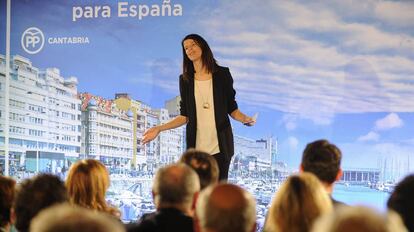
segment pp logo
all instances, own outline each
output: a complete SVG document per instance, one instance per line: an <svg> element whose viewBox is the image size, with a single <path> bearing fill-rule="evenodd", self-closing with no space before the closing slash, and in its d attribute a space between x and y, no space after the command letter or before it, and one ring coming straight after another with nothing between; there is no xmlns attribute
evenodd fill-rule
<svg viewBox="0 0 414 232"><path fill-rule="evenodd" d="M27 53L31 54L35 54L39 52L43 47L45 41L44 36L41 30L35 27L31 27L24 31L21 38L21 43L22 47Z"/></svg>

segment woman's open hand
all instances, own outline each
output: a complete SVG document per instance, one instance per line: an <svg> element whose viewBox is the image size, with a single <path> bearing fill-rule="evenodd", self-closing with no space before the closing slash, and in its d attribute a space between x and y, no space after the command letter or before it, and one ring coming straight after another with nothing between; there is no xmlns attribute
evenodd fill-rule
<svg viewBox="0 0 414 232"><path fill-rule="evenodd" d="M160 131L157 127L153 127L144 132L142 139L142 141L141 141L143 145L144 145L149 142L156 138L159 135Z"/></svg>

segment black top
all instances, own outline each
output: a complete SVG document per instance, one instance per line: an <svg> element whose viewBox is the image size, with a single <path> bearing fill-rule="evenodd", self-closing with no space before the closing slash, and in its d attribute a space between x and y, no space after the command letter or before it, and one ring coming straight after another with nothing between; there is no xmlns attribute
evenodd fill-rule
<svg viewBox="0 0 414 232"><path fill-rule="evenodd" d="M233 79L228 68L226 67L217 66L216 71L212 74L213 96L216 128L220 151L223 154L230 160L234 153L234 146L232 130L228 115L238 108L237 102L235 100L236 92L233 87ZM186 128L186 136L187 148L195 148L196 140L197 121L196 114L196 107L194 91L194 75L190 76L189 80L187 81L183 79L183 75L180 75L179 83L180 87L180 94L181 98L180 105L180 115L188 117L188 122Z"/></svg>
<svg viewBox="0 0 414 232"><path fill-rule="evenodd" d="M164 208L154 213L146 214L142 216L140 220L137 223L126 225L127 232L176 232L180 231L181 232L193 232L193 220L191 217L187 216L177 209L173 208Z"/></svg>

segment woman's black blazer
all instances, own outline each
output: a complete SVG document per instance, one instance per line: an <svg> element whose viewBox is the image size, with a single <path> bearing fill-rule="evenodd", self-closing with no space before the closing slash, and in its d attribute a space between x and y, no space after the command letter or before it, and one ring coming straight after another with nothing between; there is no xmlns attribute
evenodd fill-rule
<svg viewBox="0 0 414 232"><path fill-rule="evenodd" d="M234 153L234 143L232 129L228 115L238 108L237 102L235 100L236 92L233 87L233 79L230 73L229 68L225 67L217 66L216 71L212 74L213 96L214 105L217 136L220 150L220 153L224 154L229 161ZM180 114L188 118L186 129L186 138L187 148L195 148L196 140L196 128L197 124L196 109L194 90L194 74L188 80L184 80L182 75L180 75L179 82L181 99L180 104Z"/></svg>

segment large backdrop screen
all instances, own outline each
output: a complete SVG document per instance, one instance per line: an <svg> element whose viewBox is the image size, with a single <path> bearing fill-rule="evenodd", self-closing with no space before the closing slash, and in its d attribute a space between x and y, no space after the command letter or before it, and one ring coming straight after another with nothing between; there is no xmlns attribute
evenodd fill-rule
<svg viewBox="0 0 414 232"><path fill-rule="evenodd" d="M246 127L236 121L232 122L235 138L235 153L230 170L230 180L250 190L257 197L259 219L263 218L271 198L283 179L298 169L304 147L311 141L324 138L336 144L343 152L342 168L345 174L335 188L334 196L350 204L363 203L382 209L396 182L414 170L414 78L414 3L409 1L251 1L118 0L102 1L54 1L29 0L25 1L11 1L11 34L6 36L6 1L1 1L0 72L1 89L0 120L1 172L5 171L5 146L9 151L9 174L22 180L39 172L53 172L64 178L70 165L78 159L88 158L99 159L109 168L112 183L107 199L122 209L124 221L132 220L153 209L150 193L153 172L159 167L177 160L185 148L185 128L179 128L163 134L148 145L141 145L142 133L151 126L166 122L179 113L179 91L178 78L182 71L182 57L181 40L189 33L198 33L207 40L219 64L230 68L237 93L236 98L240 108L249 115L259 114L255 127ZM6 75L6 39L10 39L10 74ZM9 144L5 144L5 117L9 117ZM6 76L10 77L8 97L9 103L5 102ZM9 106L9 116L3 114Z"/></svg>

